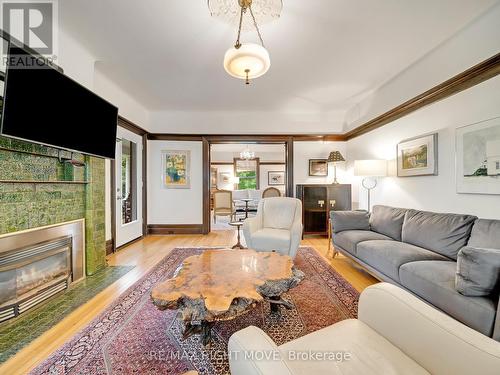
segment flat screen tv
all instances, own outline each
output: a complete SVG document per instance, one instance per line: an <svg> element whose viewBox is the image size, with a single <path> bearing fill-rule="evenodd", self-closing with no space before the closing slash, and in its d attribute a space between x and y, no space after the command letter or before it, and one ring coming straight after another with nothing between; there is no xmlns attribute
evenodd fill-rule
<svg viewBox="0 0 500 375"><path fill-rule="evenodd" d="M4 95L1 126L1 134L7 136L68 150L101 157L114 159L115 155L118 109L108 102L52 67L46 65L33 68L21 68L17 66L8 66L5 76ZM9 57L15 57L17 62L24 58L28 59L32 56L26 51L11 44L9 48Z"/></svg>

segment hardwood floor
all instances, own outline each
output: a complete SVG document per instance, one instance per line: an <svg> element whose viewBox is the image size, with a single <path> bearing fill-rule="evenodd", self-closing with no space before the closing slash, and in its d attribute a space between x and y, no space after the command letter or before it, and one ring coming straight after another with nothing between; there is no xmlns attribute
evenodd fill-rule
<svg viewBox="0 0 500 375"><path fill-rule="evenodd" d="M229 230L212 231L209 235L189 235L149 236L144 239L133 244L108 257L108 265L135 265L135 268L62 320L56 325L19 352L0 367L0 374L25 374L35 367L61 346L85 326L117 298L122 293L145 274L175 247L203 247L222 246L226 247L236 243L236 232ZM359 291L378 281L363 271L355 267L344 256L337 256L333 261L331 251L327 257L328 239L321 237L307 237L302 241L301 246L310 246L314 248L327 259L334 268Z"/></svg>

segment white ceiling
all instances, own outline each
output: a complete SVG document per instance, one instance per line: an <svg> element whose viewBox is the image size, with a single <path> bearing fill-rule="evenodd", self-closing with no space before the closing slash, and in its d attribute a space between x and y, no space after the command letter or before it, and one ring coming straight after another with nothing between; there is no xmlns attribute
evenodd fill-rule
<svg viewBox="0 0 500 375"><path fill-rule="evenodd" d="M345 110L426 54L494 4L495 0L284 0L284 7L281 18L275 22L262 26L263 37L271 56L272 65L268 74L256 80L248 87L241 81L228 76L222 66L223 54L234 43L236 29L210 17L206 0L64 0L59 3L60 22L64 28L78 39L99 61L99 69L132 95L149 110L204 111L268 111L313 113ZM249 33L243 35L243 41L256 41L256 35Z"/></svg>

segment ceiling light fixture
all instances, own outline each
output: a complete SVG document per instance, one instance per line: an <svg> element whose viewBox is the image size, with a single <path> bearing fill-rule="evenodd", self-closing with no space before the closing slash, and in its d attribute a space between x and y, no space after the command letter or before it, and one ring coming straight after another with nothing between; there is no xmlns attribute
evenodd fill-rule
<svg viewBox="0 0 500 375"><path fill-rule="evenodd" d="M255 152L251 151L249 147L248 146L241 152L240 153L240 158L244 160L251 160L255 158Z"/></svg>
<svg viewBox="0 0 500 375"><path fill-rule="evenodd" d="M281 0L244 0L207 0L212 16L216 16L232 23L236 15L235 6L238 6L238 30L237 39L235 45L226 52L224 58L224 67L227 73L235 78L244 79L247 86L251 79L257 78L265 74L269 69L271 64L269 54L265 46L258 24L258 19L263 23L278 18L282 8L282 4ZM255 29L260 40L260 44L250 43L240 43L241 30L250 22ZM250 21L244 22L249 17ZM249 15L245 19L244 15Z"/></svg>

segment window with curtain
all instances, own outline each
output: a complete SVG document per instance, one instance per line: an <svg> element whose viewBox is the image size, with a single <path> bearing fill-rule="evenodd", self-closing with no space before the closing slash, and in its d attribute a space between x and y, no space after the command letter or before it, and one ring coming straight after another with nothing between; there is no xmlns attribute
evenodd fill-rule
<svg viewBox="0 0 500 375"><path fill-rule="evenodd" d="M242 190L249 189L259 189L259 158L254 159L247 160L243 159L234 159L234 173L235 177L239 177L238 189Z"/></svg>

